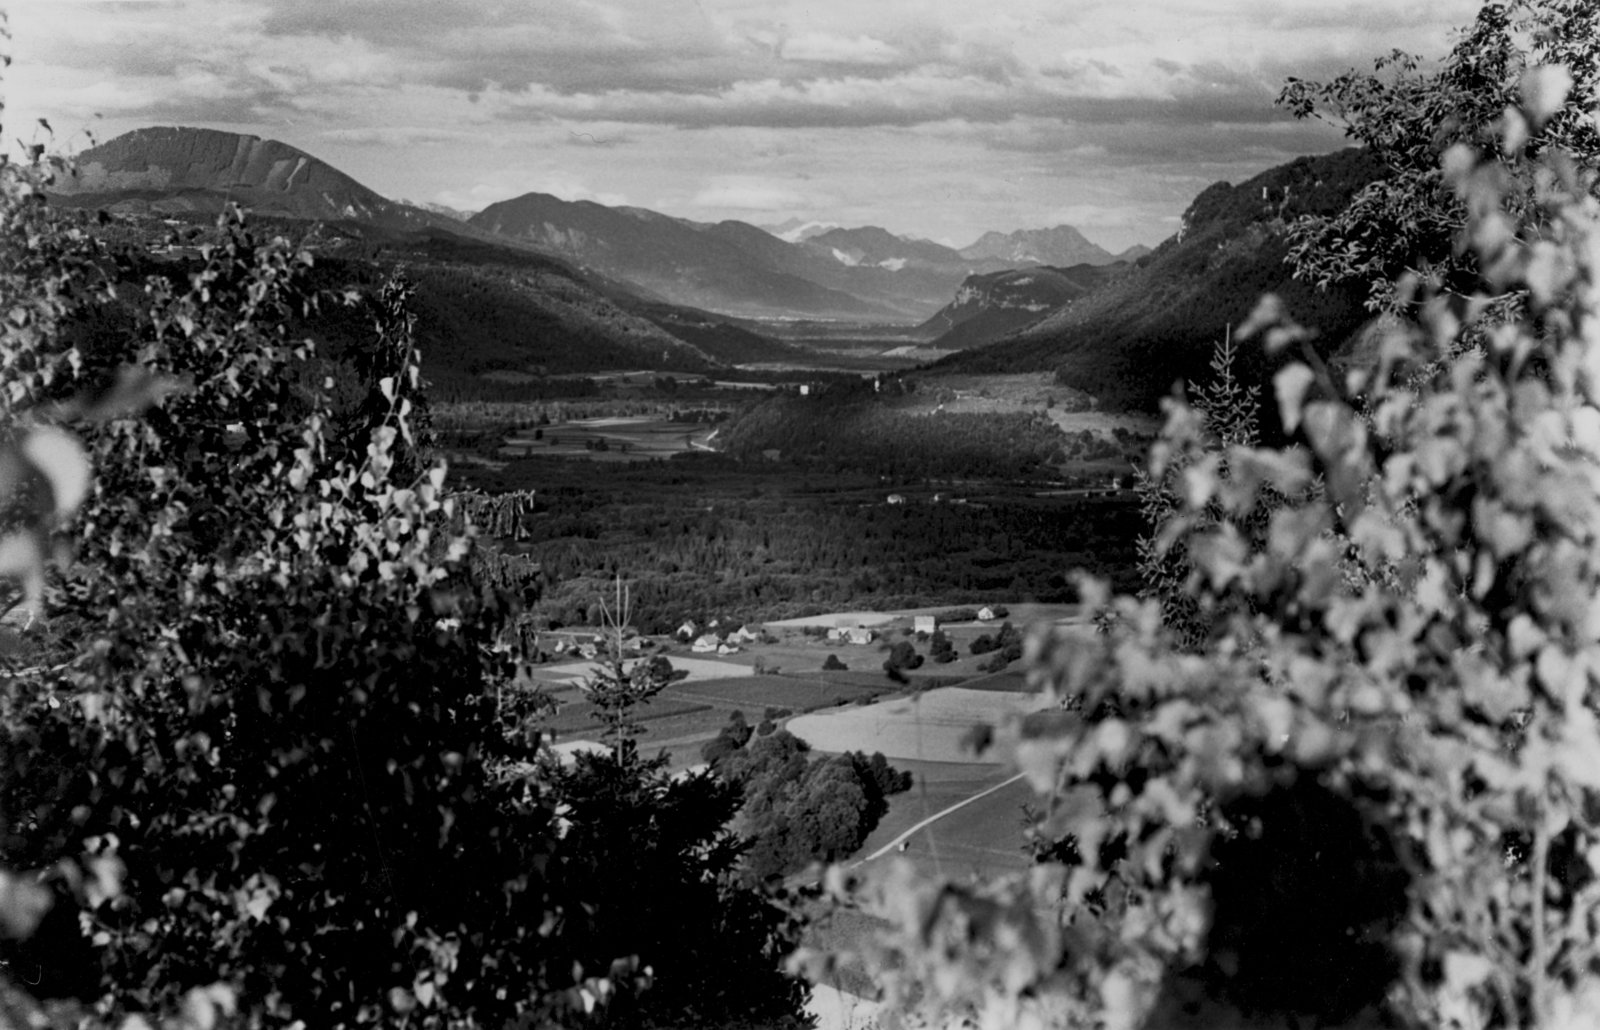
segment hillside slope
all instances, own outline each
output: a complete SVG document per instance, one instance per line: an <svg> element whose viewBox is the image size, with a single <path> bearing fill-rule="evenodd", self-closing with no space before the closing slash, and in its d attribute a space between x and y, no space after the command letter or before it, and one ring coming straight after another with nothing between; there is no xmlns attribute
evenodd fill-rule
<svg viewBox="0 0 1600 1030"><path fill-rule="evenodd" d="M1068 268L1034 267L971 275L962 283L953 301L918 328L919 336L932 339L932 348L955 350L984 346L1022 328L1095 289L1114 276L1127 271L1125 264L1097 265L1081 264Z"/></svg>
<svg viewBox="0 0 1600 1030"><path fill-rule="evenodd" d="M744 248L693 223L639 208L613 208L587 201L568 202L547 194L531 193L487 206L467 223L484 230L525 242L649 289L676 303L753 316L781 313L834 318L894 318L901 313L758 261ZM778 246L792 246L772 237Z"/></svg>
<svg viewBox="0 0 1600 1030"><path fill-rule="evenodd" d="M75 159L76 174L61 177L51 189L60 205L102 208L114 212L167 214L220 212L230 201L261 214L292 218L360 222L393 229L460 228L458 220L389 200L334 167L290 145L254 136L189 127L155 127L132 131L82 152Z"/></svg>
<svg viewBox="0 0 1600 1030"><path fill-rule="evenodd" d="M204 129L155 128L131 132L83 152L51 193L52 206L100 208L114 217L105 231L121 241L183 261L185 252L215 235L209 219L231 201L247 209L254 228L289 237L318 254L318 281L368 290L402 264L416 287L417 333L432 375L456 394L469 394L535 376L644 368L699 373L738 363L796 361L795 348L697 309L678 309L661 298L465 224L452 214L390 201L323 161L281 142ZM327 308L304 329L330 341L363 339L364 325L343 326L350 313ZM168 239L175 227L189 242L174 248Z"/></svg>
<svg viewBox="0 0 1600 1030"><path fill-rule="evenodd" d="M1302 158L1270 170L1236 186L1218 182L1201 193L1187 209L1180 231L1127 273L988 347L956 353L935 364L933 369L964 372L1055 371L1059 382L1094 395L1106 408L1153 410L1178 381L1204 379L1212 345L1230 326L1244 321L1264 292L1278 293L1299 322L1318 329L1331 348L1352 335L1368 318L1359 290L1334 290L1324 293L1293 280L1286 264L1286 224L1301 213L1333 211L1379 170L1365 151L1349 149L1328 155ZM1244 374L1263 380L1268 362L1258 351L1246 349Z"/></svg>

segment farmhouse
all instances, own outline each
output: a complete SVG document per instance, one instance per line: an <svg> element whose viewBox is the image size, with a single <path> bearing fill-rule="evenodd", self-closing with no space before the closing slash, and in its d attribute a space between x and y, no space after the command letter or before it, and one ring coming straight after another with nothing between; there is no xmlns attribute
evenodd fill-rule
<svg viewBox="0 0 1600 1030"><path fill-rule="evenodd" d="M887 503L891 505L902 505L906 503L906 500L904 496L900 494L890 494L887 498Z"/></svg>
<svg viewBox="0 0 1600 1030"><path fill-rule="evenodd" d="M864 645L869 644L875 639L876 635L872 629L863 627L854 627L844 631L846 640L852 645Z"/></svg>
<svg viewBox="0 0 1600 1030"><path fill-rule="evenodd" d="M720 642L716 636L708 633L696 638L691 646L691 651L695 653L712 653L717 652Z"/></svg>
<svg viewBox="0 0 1600 1030"><path fill-rule="evenodd" d="M938 630L938 621L937 616L931 615L919 615L914 617L913 626L914 632L921 633L932 634Z"/></svg>
<svg viewBox="0 0 1600 1030"><path fill-rule="evenodd" d="M995 612L991 607L985 606L979 610L977 617L979 621L987 622L992 621L997 617Z"/></svg>
<svg viewBox="0 0 1600 1030"><path fill-rule="evenodd" d="M692 620L686 620L675 630L675 636L679 639L686 642L694 638L698 630L697 624Z"/></svg>

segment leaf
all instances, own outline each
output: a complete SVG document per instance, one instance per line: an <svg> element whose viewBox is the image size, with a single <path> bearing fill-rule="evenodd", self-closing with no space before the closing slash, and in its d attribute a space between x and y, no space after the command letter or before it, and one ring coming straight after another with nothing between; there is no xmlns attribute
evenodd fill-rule
<svg viewBox="0 0 1600 1030"><path fill-rule="evenodd" d="M26 879L0 869L0 938L21 940L31 936L40 921L52 906L52 896L50 890L35 880Z"/></svg>
<svg viewBox="0 0 1600 1030"><path fill-rule="evenodd" d="M1561 65L1542 65L1527 70L1522 77L1520 89L1523 110L1535 127L1541 126L1561 110L1574 83L1571 73Z"/></svg>
<svg viewBox="0 0 1600 1030"><path fill-rule="evenodd" d="M1316 377L1310 368L1302 363L1296 362L1281 369L1274 377L1274 388L1285 430L1289 432L1295 431L1301 422L1302 408L1306 392Z"/></svg>
<svg viewBox="0 0 1600 1030"><path fill-rule="evenodd" d="M1443 966L1446 982L1453 991L1464 992L1483 983L1494 970L1493 963L1482 955L1460 951L1452 951L1445 955Z"/></svg>
<svg viewBox="0 0 1600 1030"><path fill-rule="evenodd" d="M45 556L37 537L33 533L17 532L0 539L0 576L20 581L23 585L27 603L36 607L43 593L43 575Z"/></svg>
<svg viewBox="0 0 1600 1030"><path fill-rule="evenodd" d="M76 437L56 427L42 426L29 430L22 443L22 450L27 459L50 482L57 517L65 519L77 510L88 493L92 470L88 457Z"/></svg>

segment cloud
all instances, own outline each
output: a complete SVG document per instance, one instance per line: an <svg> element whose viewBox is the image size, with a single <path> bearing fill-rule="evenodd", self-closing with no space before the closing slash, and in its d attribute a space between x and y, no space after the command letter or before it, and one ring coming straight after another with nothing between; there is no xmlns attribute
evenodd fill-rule
<svg viewBox="0 0 1600 1030"><path fill-rule="evenodd" d="M688 202L689 206L712 209L729 209L751 211L780 211L805 207L808 201L802 194L778 184L744 177L719 177L694 194Z"/></svg>
<svg viewBox="0 0 1600 1030"><path fill-rule="evenodd" d="M471 145L474 134L467 131L424 126L363 126L358 127L327 129L316 133L316 139L353 146L386 148L449 143Z"/></svg>
<svg viewBox="0 0 1600 1030"><path fill-rule="evenodd" d="M1209 180L1242 178L1299 154L1334 149L1343 138L1325 125L1294 122L1272 105L1286 75L1324 80L1396 46L1436 56L1449 46L1448 28L1470 22L1479 0L1358 0L1336 5L1268 0L994 0L975 12L970 0L411 0L180 0L92 5L56 0L21 0L11 6L15 61L5 83L12 125L42 114L67 130L101 111L100 138L143 124L195 124L272 135L344 165L377 188L469 208L534 189L585 199L659 198L685 214L803 209L805 214L888 224L925 236L975 237L984 226L1038 224L1048 213L1082 208L1086 217L1138 216L1149 238Z"/></svg>
<svg viewBox="0 0 1600 1030"><path fill-rule="evenodd" d="M876 65L896 63L899 56L895 48L880 40L865 36L847 37L818 32L809 32L783 41L777 50L782 60L817 63Z"/></svg>

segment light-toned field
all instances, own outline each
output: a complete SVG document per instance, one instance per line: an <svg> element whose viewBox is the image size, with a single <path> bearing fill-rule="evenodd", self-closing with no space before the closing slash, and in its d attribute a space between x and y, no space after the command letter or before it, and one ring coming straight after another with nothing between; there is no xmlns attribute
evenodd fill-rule
<svg viewBox="0 0 1600 1030"><path fill-rule="evenodd" d="M917 696L899 698L841 710L804 715L791 720L786 727L817 750L836 753L859 750L868 753L880 751L889 759L986 764L964 742L975 725L996 723L1009 714L1037 710L1050 703L1047 697L1032 694L947 687L928 690Z"/></svg>
<svg viewBox="0 0 1600 1030"><path fill-rule="evenodd" d="M668 658L673 668L689 673L684 682L695 682L718 679L746 677L751 675L751 665L744 663L698 658L672 654ZM594 676L603 669L603 663L596 661L582 661L538 667L534 672L536 678L551 682L576 682ZM637 658L624 663L624 670L631 669Z"/></svg>
<svg viewBox="0 0 1600 1030"><path fill-rule="evenodd" d="M534 429L524 429L509 437L499 452L505 456L537 456L576 457L600 461L630 461L665 458L694 449L706 449L716 429L702 423L680 422L649 416L621 416L596 418L554 423ZM604 441L606 450L593 449L599 441Z"/></svg>
<svg viewBox="0 0 1600 1030"><path fill-rule="evenodd" d="M728 711L741 710L754 722L768 707L800 712L857 702L901 689L880 673L868 683L859 685L828 681L822 678L799 678L784 676L754 676L703 681L685 680L670 685L663 693L663 697L711 705Z"/></svg>
<svg viewBox="0 0 1600 1030"><path fill-rule="evenodd" d="M814 627L834 628L862 626L876 628L899 622L909 626L915 615L934 615L956 608L980 609L983 603L970 603L885 611L843 611L769 622L763 625L769 630ZM1050 604L1026 602L1006 605L1009 611L1005 619L997 619L992 623L971 622L950 624L961 626L985 626L995 630L1006 618L1020 628L1042 621L1064 623L1081 617L1081 604Z"/></svg>

